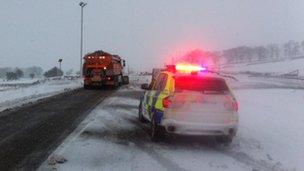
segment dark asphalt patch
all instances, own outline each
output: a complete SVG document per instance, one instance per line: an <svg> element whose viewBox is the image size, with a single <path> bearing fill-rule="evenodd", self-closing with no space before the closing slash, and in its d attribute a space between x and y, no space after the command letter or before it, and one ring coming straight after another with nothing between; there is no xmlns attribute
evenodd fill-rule
<svg viewBox="0 0 304 171"><path fill-rule="evenodd" d="M64 138L70 134L95 106L108 96L115 92L111 90L89 90L79 89L68 93L65 93L41 100L37 103L24 105L23 107L19 107L10 111L1 112L0 117L0 170L10 170L14 169L23 170L35 170L48 156L64 139Z"/></svg>
<svg viewBox="0 0 304 171"><path fill-rule="evenodd" d="M104 106L104 109L123 109L127 110L138 109L138 105L126 104L117 104L115 105L108 105Z"/></svg>
<svg viewBox="0 0 304 171"><path fill-rule="evenodd" d="M139 100L141 95L145 92L144 91L138 90L134 90L130 91L123 91L116 94L116 97L122 97L126 98L137 99Z"/></svg>

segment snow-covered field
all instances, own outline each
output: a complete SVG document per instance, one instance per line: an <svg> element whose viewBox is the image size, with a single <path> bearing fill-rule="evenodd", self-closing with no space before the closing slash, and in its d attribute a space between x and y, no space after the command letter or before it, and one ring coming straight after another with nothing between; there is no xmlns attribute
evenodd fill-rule
<svg viewBox="0 0 304 171"><path fill-rule="evenodd" d="M248 71L265 73L266 72L270 73L273 72L277 73L282 74L294 71L298 69L301 76L304 76L304 58L299 58L301 59L287 60L289 59L286 60L274 62L265 63L257 64L239 64L227 66L221 69L225 70L223 71L236 72L244 72Z"/></svg>
<svg viewBox="0 0 304 171"><path fill-rule="evenodd" d="M142 124L137 119L138 96L140 92L138 85L146 81L148 77L132 77L136 84L122 88L113 95L101 103L57 149L51 154L49 159L42 164L39 170L140 170L212 170L300 170L304 170L304 134L302 130L304 130L304 91L299 89L292 89L270 88L274 83L269 81L269 87L256 89L259 84L258 80L243 81L247 84L242 84L242 80L234 83L234 92L239 102L240 124L238 133L232 144L228 147L217 145L213 138L193 137L176 137L160 143L151 142L147 133L149 129L148 125ZM54 164L53 160L62 158L68 159L62 164ZM268 81L262 80L263 86Z"/></svg>
<svg viewBox="0 0 304 171"><path fill-rule="evenodd" d="M63 79L61 80L56 80L40 81L40 83L36 83L35 82L39 80L23 80L12 82L2 82L0 83L0 87L6 87L1 90L0 88L0 111L2 111L8 108L16 107L25 103L32 102L42 98L48 97L59 93L81 87L81 81L79 80L67 80ZM13 88L12 86L7 87L7 85L3 86L3 84L9 84L13 84ZM30 84L34 82L36 84Z"/></svg>
<svg viewBox="0 0 304 171"><path fill-rule="evenodd" d="M303 103L304 103L304 90L282 89L258 89L254 90L248 89L246 90L240 90L234 91L239 102L240 124L239 132L233 148L251 156L259 160L271 163L279 169L296 170L304 170L304 165L303 161L304 157L304 117L303 113L304 109Z"/></svg>

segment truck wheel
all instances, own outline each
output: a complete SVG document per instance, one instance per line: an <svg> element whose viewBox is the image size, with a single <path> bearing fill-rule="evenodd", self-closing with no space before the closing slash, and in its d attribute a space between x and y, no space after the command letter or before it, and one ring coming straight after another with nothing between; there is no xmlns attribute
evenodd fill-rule
<svg viewBox="0 0 304 171"><path fill-rule="evenodd" d="M84 89L90 89L90 86L88 85L84 85Z"/></svg>
<svg viewBox="0 0 304 171"><path fill-rule="evenodd" d="M122 86L123 84L123 76L121 75L119 75L119 86Z"/></svg>
<svg viewBox="0 0 304 171"><path fill-rule="evenodd" d="M124 85L129 84L129 76L123 76L123 84L126 84Z"/></svg>
<svg viewBox="0 0 304 171"><path fill-rule="evenodd" d="M114 88L115 88L119 87L119 83L118 76L114 76Z"/></svg>
<svg viewBox="0 0 304 171"><path fill-rule="evenodd" d="M158 142L164 139L164 133L162 127L158 125L154 116L153 114L150 124L151 128L151 130L150 137L153 142Z"/></svg>

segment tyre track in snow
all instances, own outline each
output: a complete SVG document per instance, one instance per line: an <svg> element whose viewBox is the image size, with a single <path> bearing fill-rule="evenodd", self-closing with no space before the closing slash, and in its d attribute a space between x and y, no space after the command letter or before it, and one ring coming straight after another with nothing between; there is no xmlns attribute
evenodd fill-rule
<svg viewBox="0 0 304 171"><path fill-rule="evenodd" d="M247 154L243 152L239 152L231 150L228 150L222 147L210 147L216 151L232 158L239 162L251 167L252 167L253 170L266 171L282 171L285 169L278 168L278 166L274 164L268 163L267 161L263 160L257 160L251 157Z"/></svg>
<svg viewBox="0 0 304 171"><path fill-rule="evenodd" d="M178 164L167 158L162 155L155 150L153 144L149 143L150 140L147 134L148 129L144 127L142 128L139 127L133 130L125 130L125 128L121 128L113 127L113 125L112 124L108 124L109 120L104 119L102 122L107 126L104 130L99 130L89 129L82 132L81 136L86 138L90 138L94 137L97 138L101 138L106 141L107 141L121 145L128 145L131 143L135 145L136 147L156 161L159 164L168 170L185 171L185 169L181 168Z"/></svg>
<svg viewBox="0 0 304 171"><path fill-rule="evenodd" d="M23 106L10 111L5 111L0 113L0 164L0 170L8 170L15 169L32 170L36 169L63 140L67 136L74 130L77 126L97 104L110 95L115 91L105 90L90 90L78 89L68 92L67 92L41 100L35 103Z"/></svg>

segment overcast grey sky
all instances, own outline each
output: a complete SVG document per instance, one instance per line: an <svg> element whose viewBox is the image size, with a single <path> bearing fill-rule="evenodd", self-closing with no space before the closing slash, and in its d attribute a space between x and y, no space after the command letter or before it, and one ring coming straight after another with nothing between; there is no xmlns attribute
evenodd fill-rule
<svg viewBox="0 0 304 171"><path fill-rule="evenodd" d="M270 43L282 43L291 39L299 41L304 39L304 0L298 0L165 0L87 0L88 4L85 8L85 14L84 53L101 49L124 56L131 67L137 69L144 69L163 64L171 56L187 50L198 48L209 50L223 49L243 45L258 45ZM46 69L56 65L59 57L64 58L63 67L67 69L72 68L79 69L79 46L80 12L79 1L71 0L1 0L0 13L0 67L9 66L18 66L22 67L38 65Z"/></svg>

